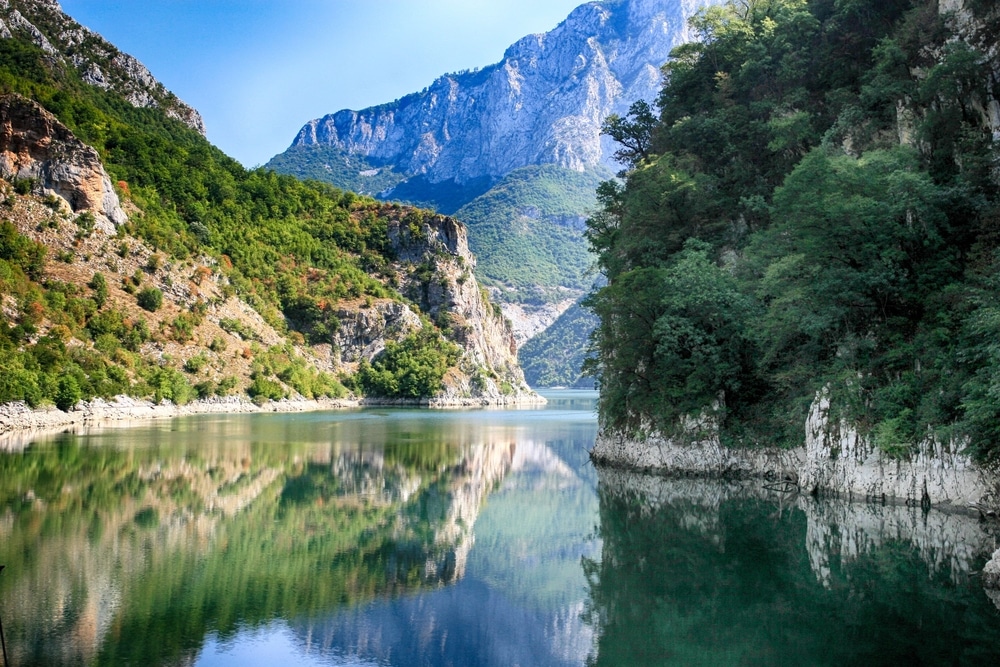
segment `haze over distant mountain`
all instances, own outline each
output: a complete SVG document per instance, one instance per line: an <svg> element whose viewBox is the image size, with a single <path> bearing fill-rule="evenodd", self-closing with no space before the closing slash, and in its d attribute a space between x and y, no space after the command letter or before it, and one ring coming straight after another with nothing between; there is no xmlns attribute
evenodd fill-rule
<svg viewBox="0 0 1000 667"><path fill-rule="evenodd" d="M374 170L389 167L404 179L422 175L431 184L450 180L463 184L482 178L497 179L518 168L531 165L554 164L577 171L600 166L613 167L610 142L600 137L601 122L611 113L623 113L634 100L654 98L660 86L660 69L673 47L692 38L686 21L706 0L611 0L582 4L551 32L526 36L508 48L501 62L482 69L443 75L424 90L383 105L359 111L343 110L309 122L297 134L291 149L315 146L332 147L348 155L366 158L352 174L375 178ZM339 167L330 165L330 174Z"/></svg>

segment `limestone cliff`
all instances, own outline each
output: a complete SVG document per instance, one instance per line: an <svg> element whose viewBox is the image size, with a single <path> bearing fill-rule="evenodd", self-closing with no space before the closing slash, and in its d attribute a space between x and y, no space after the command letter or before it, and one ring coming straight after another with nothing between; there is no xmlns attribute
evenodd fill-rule
<svg viewBox="0 0 1000 667"><path fill-rule="evenodd" d="M450 217L420 212L406 207L390 205L385 207L394 281L416 309L396 301L382 300L359 304L342 304L337 314L341 326L333 335L334 347L341 363L350 364L365 359L371 361L384 349L387 341L400 339L425 326L418 313L423 314L443 330L447 338L460 345L463 351L459 364L445 376L445 393L434 400L450 403L504 403L538 399L526 384L516 356L516 346L512 329L499 310L491 305L474 274L476 260L469 249L465 225Z"/></svg>
<svg viewBox="0 0 1000 667"><path fill-rule="evenodd" d="M0 177L12 181L26 181L38 194L58 196L73 213L89 212L94 216L97 228L109 233L127 220L117 195L95 149L81 142L51 114L36 103L18 95L0 96Z"/></svg>
<svg viewBox="0 0 1000 667"><path fill-rule="evenodd" d="M707 0L610 0L582 4L551 32L526 36L508 48L501 62L480 70L444 75L422 91L384 105L359 111L343 110L305 124L292 146L331 145L346 153L362 155L379 164L390 165L405 175L421 175L433 183L451 180L461 183L484 177L494 179L526 165L555 164L579 171L602 164L611 165L612 145L600 136L601 122L611 113L623 113L635 99L653 99L660 88L660 67L673 47L691 38L686 20Z"/></svg>
<svg viewBox="0 0 1000 667"><path fill-rule="evenodd" d="M605 432L599 436L591 455L596 462L616 467L656 470L663 473L715 477L762 477L784 487L793 487L813 494L838 496L872 502L899 501L909 505L940 506L994 513L998 511L1000 483L995 472L981 469L962 451L964 443L955 441L943 442L928 437L910 456L894 457L880 450L853 425L832 415L829 392L823 391L816 396L805 424L805 446L790 449L762 446L740 448L723 446L710 416L690 421L688 438L671 438L649 433L641 438L629 438L620 433Z"/></svg>
<svg viewBox="0 0 1000 667"><path fill-rule="evenodd" d="M9 39L16 36L25 36L48 56L53 64L75 69L85 83L121 94L132 105L141 108L153 107L162 109L169 116L182 122L204 135L205 131L203 120L198 112L180 100L157 81L144 65L131 55L124 53L95 33L82 26L64 13L56 0L0 0L0 39Z"/></svg>

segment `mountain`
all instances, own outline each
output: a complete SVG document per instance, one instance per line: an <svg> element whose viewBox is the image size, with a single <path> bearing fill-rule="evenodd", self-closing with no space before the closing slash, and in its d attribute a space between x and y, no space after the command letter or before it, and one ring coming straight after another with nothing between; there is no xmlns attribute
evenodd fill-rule
<svg viewBox="0 0 1000 667"><path fill-rule="evenodd" d="M342 110L305 124L289 148L266 165L282 173L321 180L382 198L421 204L458 217L469 225L471 249L481 258L478 275L513 323L519 345L541 332L584 293L591 280L587 273L593 263L582 234L584 222L596 207L596 184L611 177L621 166L613 159L615 145L599 131L609 114L623 115L635 100L654 100L662 83L660 70L674 47L693 38L687 21L700 7L715 0L608 0L581 5L551 32L526 36L508 48L500 62L482 69L443 75L424 90L367 110ZM563 376L580 371L566 368Z"/></svg>
<svg viewBox="0 0 1000 667"><path fill-rule="evenodd" d="M461 185L483 177L497 179L520 167L550 163L578 171L599 166L613 167L610 143L600 137L601 124L610 113L623 113L635 99L653 99L660 88L660 69L673 47L690 39L687 18L703 3L692 0L612 0L581 5L551 32L526 36L508 48L500 62L485 68L442 76L425 89L390 103L359 111L345 110L308 122L297 135L291 147L332 146L346 154L363 156L378 169L391 169L409 179L420 175L430 184L453 181Z"/></svg>
<svg viewBox="0 0 1000 667"><path fill-rule="evenodd" d="M99 35L82 26L64 13L56 0L0 0L0 39L9 39L15 35L28 40L41 50L50 62L72 67L83 82L104 90L115 91L136 108L160 108L169 117L178 120L204 136L205 127L200 114L180 100L153 77L152 73L134 57L122 52Z"/></svg>
<svg viewBox="0 0 1000 667"><path fill-rule="evenodd" d="M199 115L156 82L144 67L62 13L57 3L40 0L0 0L0 355L0 404L55 405L71 412L81 399L109 399L122 396L181 404L196 398L229 401L241 396L265 400L350 396L481 404L537 399L523 382L512 331L477 283L464 225L452 218L407 206L390 204L264 170L248 171L206 141ZM24 419L19 410L0 409L0 429Z"/></svg>

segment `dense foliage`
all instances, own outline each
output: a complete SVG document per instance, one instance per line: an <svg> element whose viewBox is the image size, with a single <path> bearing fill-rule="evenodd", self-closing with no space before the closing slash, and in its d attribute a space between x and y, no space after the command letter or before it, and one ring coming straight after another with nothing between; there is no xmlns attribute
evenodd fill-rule
<svg viewBox="0 0 1000 667"><path fill-rule="evenodd" d="M333 313L338 301L362 297L401 299L386 268L392 259L386 232L390 210L372 199L261 169L247 170L207 142L201 135L155 108L136 108L117 93L85 84L73 67L64 67L26 39L0 39L0 94L18 93L39 102L85 142L96 147L122 198L136 210L120 233L123 258L127 252L129 236L138 237L171 262L203 258L219 267L231 289L254 307L272 327L298 341L326 342L339 323ZM76 399L127 393L182 402L200 393L177 368L146 367L146 362L134 356L141 344L160 334L142 320L132 321L109 304L106 280L97 277L90 289L54 284L42 275L46 251L5 222L0 230L0 294L17 303L18 317L0 327L0 401L52 401L68 407ZM295 386L272 373L256 374L250 394L265 397L281 396ZM160 310L164 297L156 286L142 285L139 273L132 289L140 306L151 313ZM204 313L186 313L172 324L175 340L186 340ZM334 378L296 382L317 396L344 391ZM32 339L42 321L66 327ZM94 218L79 217L80 234L91 233L81 224ZM66 343L82 339L84 346ZM443 353L438 362L452 357Z"/></svg>
<svg viewBox="0 0 1000 667"><path fill-rule="evenodd" d="M996 352L997 314L997 184L992 170L995 154L985 117L989 64L985 56L951 35L949 17L938 13L937 2L918 0L867 3L832 0L757 0L707 8L691 21L702 40L677 48L666 67L658 118L639 105L605 123L605 131L623 144L624 182L607 181L597 190L602 209L589 220L587 235L609 284L589 297L589 306L601 317L590 368L600 375L603 420L626 431L645 425L675 432L685 415L716 407L727 440L801 442L806 411L817 391L829 388L837 413L854 421L884 450L903 456L925 436L971 436L972 449L983 461L1000 454L999 356Z"/></svg>
<svg viewBox="0 0 1000 667"><path fill-rule="evenodd" d="M407 398L412 399L431 396L441 391L444 376L448 369L458 361L460 351L458 347L425 328L397 342L388 342L384 353L370 363L362 361L356 380L366 395L390 398Z"/></svg>
<svg viewBox="0 0 1000 667"><path fill-rule="evenodd" d="M358 154L349 154L335 147L326 145L291 146L284 152L273 157L265 166L279 173L293 175L301 179L312 180L334 184L339 188L366 195L374 196L392 189L405 178L390 167L374 164L366 156Z"/></svg>

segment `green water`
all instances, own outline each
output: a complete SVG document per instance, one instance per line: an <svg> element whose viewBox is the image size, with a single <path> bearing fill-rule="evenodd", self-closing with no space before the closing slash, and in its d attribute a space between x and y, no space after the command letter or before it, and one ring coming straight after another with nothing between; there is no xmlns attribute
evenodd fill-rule
<svg viewBox="0 0 1000 667"><path fill-rule="evenodd" d="M285 665L1000 664L1000 613L972 576L994 547L990 529L973 519L903 508L855 506L768 495L753 485L735 486L596 471L586 459L596 433L592 393L556 392L545 409L432 411L395 409L289 415L204 416L118 428L0 440L0 610L11 665Z"/></svg>

